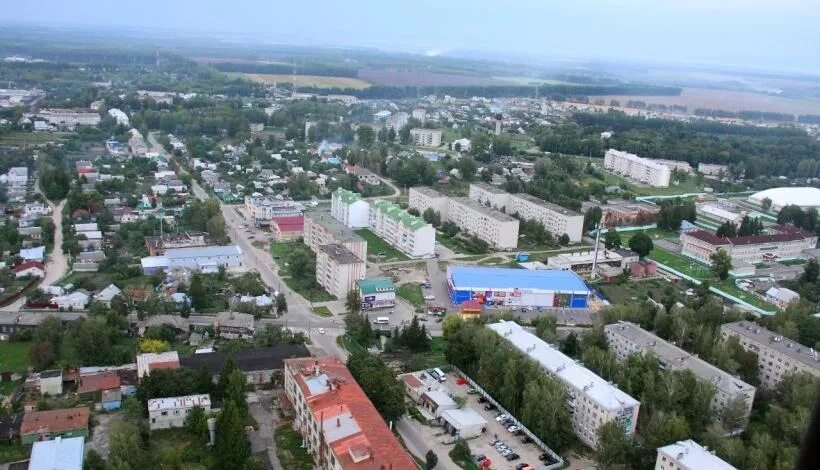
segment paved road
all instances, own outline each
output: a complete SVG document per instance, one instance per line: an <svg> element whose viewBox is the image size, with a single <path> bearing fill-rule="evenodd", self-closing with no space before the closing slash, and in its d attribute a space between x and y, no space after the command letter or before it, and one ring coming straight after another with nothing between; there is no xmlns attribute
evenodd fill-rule
<svg viewBox="0 0 820 470"><path fill-rule="evenodd" d="M423 461L425 460L426 454L430 449L426 439L422 434L421 425L406 415L396 423L396 429L403 440L405 445L412 454ZM437 453L438 462L435 469L440 470L460 470L460 467L454 464L447 454Z"/></svg>

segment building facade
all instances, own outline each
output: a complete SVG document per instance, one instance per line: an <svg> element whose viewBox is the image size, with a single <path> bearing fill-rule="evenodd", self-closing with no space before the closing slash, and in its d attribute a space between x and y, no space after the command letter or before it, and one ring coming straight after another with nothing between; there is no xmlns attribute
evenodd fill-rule
<svg viewBox="0 0 820 470"><path fill-rule="evenodd" d="M755 387L704 361L632 323L626 322L619 322L605 326L605 332L610 349L617 355L620 360L626 360L629 355L643 353L653 355L658 359L663 370L689 370L700 380L715 387L716 391L711 404L716 416L730 404L739 401L743 403L744 412L742 425L737 429L728 430L732 432L740 431L744 428L750 414L756 391Z"/></svg>
<svg viewBox="0 0 820 470"><path fill-rule="evenodd" d="M611 421L617 422L623 429L625 435L630 437L634 435L638 418L640 403L632 397L584 367L574 360L512 321L504 321L486 326L507 341L514 348L534 362L550 377L562 383L566 390L568 399L567 404L571 410L571 421L573 430L581 441L593 448L597 447L598 431L600 426Z"/></svg>
<svg viewBox="0 0 820 470"><path fill-rule="evenodd" d="M794 341L749 321L740 321L721 325L721 334L724 339L735 337L746 351L756 353L758 360L759 376L762 386L768 389L774 389L786 375L803 372L820 378L820 356L813 348L802 345Z"/></svg>
<svg viewBox="0 0 820 470"><path fill-rule="evenodd" d="M186 419L188 415L194 407L201 407L206 414L211 411L211 401L209 395L205 394L193 395L176 397L149 399L147 405L150 430L164 429L182 427L186 425Z"/></svg>
<svg viewBox="0 0 820 470"><path fill-rule="evenodd" d="M337 470L367 468L389 470L410 469L418 467L393 434L344 364L336 357L329 357L291 359L285 360L284 381L285 392L294 409L294 427L304 439L308 453L313 457L318 468Z"/></svg>
<svg viewBox="0 0 820 470"><path fill-rule="evenodd" d="M319 253L319 247L325 245L333 245L337 244L342 245L362 260L366 260L367 256L367 242L351 229L338 221L332 216L330 211L324 210L312 210L305 213L303 239L304 243L315 253Z"/></svg>
<svg viewBox="0 0 820 470"><path fill-rule="evenodd" d="M448 198L446 214L447 218L441 220L452 222L469 235L474 235L486 242L494 248L511 250L517 247L519 224L518 220L504 213L487 207L471 199L463 197Z"/></svg>
<svg viewBox="0 0 820 470"><path fill-rule="evenodd" d="M681 441L659 448L654 470L737 470L735 466L730 465L696 442L691 440Z"/></svg>
<svg viewBox="0 0 820 470"><path fill-rule="evenodd" d="M366 310L395 307L395 284L391 278L385 277L381 278L362 279L356 281L361 301L362 310Z"/></svg>
<svg viewBox="0 0 820 470"><path fill-rule="evenodd" d="M355 281L366 278L366 271L365 262L350 251L344 245L322 245L317 252L316 269L316 281L329 293L340 299L345 299L348 293L356 287Z"/></svg>
<svg viewBox="0 0 820 470"><path fill-rule="evenodd" d="M803 257L803 250L816 248L818 236L792 226L775 226L773 234L744 236L731 238L721 237L703 230L696 230L681 233L681 254L707 264L711 263L710 256L722 248L731 256L734 267L743 264L755 264L780 260L798 259Z"/></svg>
<svg viewBox="0 0 820 470"><path fill-rule="evenodd" d="M429 187L412 187L409 191L409 203L408 207L417 211L422 216L427 209L431 209L440 214L442 222L447 220L448 197Z"/></svg>
<svg viewBox="0 0 820 470"><path fill-rule="evenodd" d="M435 255L435 228L420 217L414 216L387 200L376 200L369 212L369 225L370 230L400 251L412 258L430 257Z"/></svg>
<svg viewBox="0 0 820 470"><path fill-rule="evenodd" d="M339 188L332 193L331 210L331 215L337 220L349 228L363 228L368 227L370 214L370 206L367 201L363 200L361 194Z"/></svg>
<svg viewBox="0 0 820 470"><path fill-rule="evenodd" d="M252 196L246 196L244 203L245 209L254 222L255 226L264 226L268 225L273 217L286 216L294 216L301 215L305 209L301 203L295 201L278 199L262 196L254 195Z"/></svg>
<svg viewBox="0 0 820 470"><path fill-rule="evenodd" d="M37 117L44 119L50 123L59 127L72 128L79 126L97 126L101 121L101 117L99 113L90 110L72 109L43 109L37 115Z"/></svg>
<svg viewBox="0 0 820 470"><path fill-rule="evenodd" d="M670 183L671 171L669 167L649 159L639 157L630 153L613 149L608 149L605 155L604 164L604 168L617 174L640 182L655 187L668 187Z"/></svg>
<svg viewBox="0 0 820 470"><path fill-rule="evenodd" d="M418 146L433 147L437 147L441 145L442 133L440 130L417 128L413 128L410 132L411 137L414 145Z"/></svg>

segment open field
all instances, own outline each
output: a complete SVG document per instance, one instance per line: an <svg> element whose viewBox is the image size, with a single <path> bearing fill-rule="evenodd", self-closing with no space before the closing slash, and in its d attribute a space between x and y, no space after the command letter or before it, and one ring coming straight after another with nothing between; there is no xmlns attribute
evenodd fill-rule
<svg viewBox="0 0 820 470"><path fill-rule="evenodd" d="M514 84L507 80L472 75L398 70L378 69L364 69L359 71L359 77L364 80L381 85L392 86L480 86L509 85Z"/></svg>
<svg viewBox="0 0 820 470"><path fill-rule="evenodd" d="M9 372L26 373L28 365L28 354L31 344L30 342L16 342L6 341L0 343L0 372Z"/></svg>
<svg viewBox="0 0 820 470"><path fill-rule="evenodd" d="M415 283L406 283L399 286L396 290L397 295L409 303L416 308L423 308L425 305L424 295L420 286Z"/></svg>
<svg viewBox="0 0 820 470"><path fill-rule="evenodd" d="M61 139L61 135L56 133L48 132L33 132L17 131L15 132L11 132L1 137L0 138L0 145L11 146L20 146L24 147L32 145L39 145L44 143L57 141Z"/></svg>
<svg viewBox="0 0 820 470"><path fill-rule="evenodd" d="M596 97L604 99L608 102L612 99L619 100L622 105L631 100L638 100L646 102L647 104L684 105L688 107L688 112L692 113L697 108L721 109L731 111L760 111L799 114L820 114L820 100L804 99L794 99L758 93L699 88L684 88L680 96L631 96L615 95Z"/></svg>
<svg viewBox="0 0 820 470"><path fill-rule="evenodd" d="M272 74L238 73L229 73L230 76L240 76L251 80L257 82L271 85L275 83L292 83L298 86L325 88L346 88L363 89L372 85L367 81L356 78L346 77L324 76L302 75Z"/></svg>

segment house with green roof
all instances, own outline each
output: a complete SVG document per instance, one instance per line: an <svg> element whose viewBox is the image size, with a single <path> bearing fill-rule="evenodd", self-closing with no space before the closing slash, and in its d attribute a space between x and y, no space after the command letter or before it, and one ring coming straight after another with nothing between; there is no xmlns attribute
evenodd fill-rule
<svg viewBox="0 0 820 470"><path fill-rule="evenodd" d="M434 256L435 244L435 229L422 218L411 214L397 205L387 200L377 200L372 203L369 216L369 229L400 251L412 258L421 258Z"/></svg>
<svg viewBox="0 0 820 470"><path fill-rule="evenodd" d="M357 280L356 283L361 299L362 310L367 310L385 308L390 308L395 306L395 285L392 279L387 277L375 278Z"/></svg>

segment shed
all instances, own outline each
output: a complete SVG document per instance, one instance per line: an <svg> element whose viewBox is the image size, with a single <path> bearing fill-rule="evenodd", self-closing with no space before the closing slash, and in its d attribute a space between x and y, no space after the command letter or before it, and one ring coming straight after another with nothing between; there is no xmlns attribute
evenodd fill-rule
<svg viewBox="0 0 820 470"><path fill-rule="evenodd" d="M450 434L463 439L466 439L480 435L486 429L487 421L475 411L469 408L455 409L444 410L439 417L441 423Z"/></svg>

